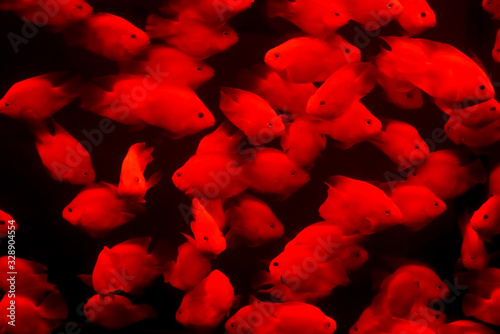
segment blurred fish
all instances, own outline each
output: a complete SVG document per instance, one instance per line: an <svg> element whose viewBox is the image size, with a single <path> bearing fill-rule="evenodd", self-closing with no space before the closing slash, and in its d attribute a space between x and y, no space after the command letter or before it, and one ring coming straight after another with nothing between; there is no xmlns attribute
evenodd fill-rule
<svg viewBox="0 0 500 334"><path fill-rule="evenodd" d="M269 142L285 133L285 126L282 120L265 100L259 96L253 93L235 88L223 87L220 92L221 95L219 108L232 123L245 133L251 144L258 145Z"/></svg>
<svg viewBox="0 0 500 334"><path fill-rule="evenodd" d="M463 299L462 308L464 315L468 317L473 317L477 319L496 326L500 326L500 319L498 315L500 311L500 289L495 289L497 290L493 291L490 297L486 299L471 293L466 294Z"/></svg>
<svg viewBox="0 0 500 334"><path fill-rule="evenodd" d="M471 128L463 125L460 118L455 117L451 117L445 125L444 130L449 139L457 145L464 145L476 152L484 148L491 146L500 141L500 120L497 120L480 128Z"/></svg>
<svg viewBox="0 0 500 334"><path fill-rule="evenodd" d="M479 236L477 232L473 229L470 222L459 222L459 224L463 239L461 250L461 261L464 267L470 270L480 270L484 269L488 266L489 260L489 255L485 247L484 242Z"/></svg>
<svg viewBox="0 0 500 334"><path fill-rule="evenodd" d="M78 46L98 55L118 62L131 60L134 56L138 54L150 44L149 38L146 33L135 26L124 18L107 13L97 13L90 16L70 29L65 31L65 37L67 45L73 47Z"/></svg>
<svg viewBox="0 0 500 334"><path fill-rule="evenodd" d="M13 231L17 231L18 229L18 225L14 218L9 214L1 210L0 211L0 238L2 238L6 237L10 234L14 234L16 232L10 232Z"/></svg>
<svg viewBox="0 0 500 334"><path fill-rule="evenodd" d="M500 195L495 195L490 197L486 202L482 204L480 208L476 211L474 213L470 221L470 225L472 229L476 231L479 237L484 240L489 240L500 233Z"/></svg>
<svg viewBox="0 0 500 334"><path fill-rule="evenodd" d="M179 21L170 20L154 14L148 17L146 27L146 31L151 39L161 39L168 44L193 57L200 59L204 59L226 50L238 42L238 35L227 23L217 27L216 28L199 21L190 19L183 19Z"/></svg>
<svg viewBox="0 0 500 334"><path fill-rule="evenodd" d="M500 119L500 104L494 99L470 106L467 107L458 105L450 105L438 102L437 105L441 110L453 119L453 123L457 123L469 128L481 128L499 119Z"/></svg>
<svg viewBox="0 0 500 334"><path fill-rule="evenodd" d="M83 308L83 311L88 321L102 327L113 330L118 330L129 326L137 322L147 319L155 319L157 316L157 312L152 306L144 304L134 305L132 303L127 297L113 294L101 295L97 294L89 299Z"/></svg>
<svg viewBox="0 0 500 334"><path fill-rule="evenodd" d="M350 0L342 2L346 5L352 19L364 26L366 30L374 31L387 24L394 19L396 19L403 11L403 7L401 2L397 0Z"/></svg>
<svg viewBox="0 0 500 334"><path fill-rule="evenodd" d="M427 30L436 26L436 15L429 5L426 0L399 0L403 8L401 14L395 18L408 36L412 36L417 35Z"/></svg>
<svg viewBox="0 0 500 334"><path fill-rule="evenodd" d="M80 184L80 185L93 183L96 177L91 158L89 153L82 144L78 141L61 126L53 121L54 133L51 133L50 129L41 123L34 131L36 139L36 148L43 164L53 179L62 182L68 182L72 184Z"/></svg>
<svg viewBox="0 0 500 334"><path fill-rule="evenodd" d="M475 322L466 320L458 320L444 325L438 328L437 334L495 334L495 331L485 326Z"/></svg>
<svg viewBox="0 0 500 334"><path fill-rule="evenodd" d="M346 41L339 35L334 34L326 40L322 40L310 37L301 37L293 38L270 50L266 54L264 59L266 64L275 71L285 80L296 83L300 83L323 82L333 73L339 69L344 65L353 62L359 62L361 58L361 54L360 50Z"/></svg>
<svg viewBox="0 0 500 334"><path fill-rule="evenodd" d="M6 293L8 293L10 289L11 281L7 279L11 276L7 273L14 271L8 267L14 266L16 274L15 285L17 291L34 288L43 289L47 291L57 291L54 284L47 282L47 267L42 264L35 262L26 260L19 257L3 256L0 259L0 267L2 271L0 273L0 289Z"/></svg>
<svg viewBox="0 0 500 334"><path fill-rule="evenodd" d="M499 19L500 17L500 2L497 0L483 0L482 2L482 6L484 10L493 15L493 19Z"/></svg>

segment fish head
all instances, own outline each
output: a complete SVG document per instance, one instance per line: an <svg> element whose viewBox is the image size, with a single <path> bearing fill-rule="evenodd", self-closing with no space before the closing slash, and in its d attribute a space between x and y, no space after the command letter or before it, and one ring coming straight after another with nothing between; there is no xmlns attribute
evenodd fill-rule
<svg viewBox="0 0 500 334"><path fill-rule="evenodd" d="M86 1L82 0L71 0L73 1L65 2L65 9L67 9L66 13L70 21L74 22L79 21L85 19L91 15L93 14L93 8Z"/></svg>
<svg viewBox="0 0 500 334"><path fill-rule="evenodd" d="M354 245L352 246L346 247L342 249L339 254L340 260L341 258L342 263L346 270L355 270L361 267L368 260L369 256L367 251L362 247L358 245Z"/></svg>
<svg viewBox="0 0 500 334"><path fill-rule="evenodd" d="M79 208L78 203L74 201L73 201L69 204L63 209L63 213L62 214L63 218L69 222L73 225L79 225L82 216L82 212Z"/></svg>
<svg viewBox="0 0 500 334"><path fill-rule="evenodd" d="M228 25L229 24L225 24L220 27L214 31L215 35L213 40L216 49L220 51L225 51L238 42L238 36L235 30Z"/></svg>
<svg viewBox="0 0 500 334"><path fill-rule="evenodd" d="M175 186L181 191L186 193L187 194L188 192L192 192L192 185L189 181L190 170L194 167L193 164L193 160L189 159L184 165L173 173L172 180Z"/></svg>
<svg viewBox="0 0 500 334"><path fill-rule="evenodd" d="M147 34L143 30L139 29L134 26L130 25L125 29L123 31L119 41L120 45L125 49L126 57L130 58L135 56L139 54L144 50L150 45L150 40Z"/></svg>
<svg viewBox="0 0 500 334"><path fill-rule="evenodd" d="M62 179L72 184L79 185L85 185L93 183L95 181L96 175L94 169L90 160L84 161L86 159L82 159L82 162L76 167L66 172L62 175Z"/></svg>
<svg viewBox="0 0 500 334"><path fill-rule="evenodd" d="M498 201L494 200L498 197L492 197L489 199L490 203L488 201L484 204L475 212L471 218L470 222L470 226L481 236L485 236L492 235L500 219L498 207Z"/></svg>
<svg viewBox="0 0 500 334"><path fill-rule="evenodd" d="M211 79L214 75L214 69L210 66L204 62L200 60L196 60L189 66L189 70L188 74L186 74L194 83L199 84L205 83L207 81Z"/></svg>

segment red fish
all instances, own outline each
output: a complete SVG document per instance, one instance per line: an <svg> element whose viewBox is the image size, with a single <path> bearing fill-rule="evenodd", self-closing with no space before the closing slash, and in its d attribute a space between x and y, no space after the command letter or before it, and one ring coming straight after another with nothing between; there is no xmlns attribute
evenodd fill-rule
<svg viewBox="0 0 500 334"><path fill-rule="evenodd" d="M284 228L282 224L265 202L252 195L243 193L225 203L225 205L229 205L227 210L224 212L227 224L230 228L225 237L229 247L234 247L242 244L248 247L257 247L265 244L273 240L281 238L284 232Z"/></svg>
<svg viewBox="0 0 500 334"><path fill-rule="evenodd" d="M161 83L170 83L188 87L192 89L196 89L212 78L214 74L214 69L202 61L194 58L174 48L162 45L155 45L149 47L132 61L121 66L121 73L125 73L145 75L152 75L152 73L168 73L161 78Z"/></svg>
<svg viewBox="0 0 500 334"><path fill-rule="evenodd" d="M455 274L455 277L458 284L462 284L466 286L469 291L474 294L480 296L484 298L489 298L492 293L496 290L500 288L500 268L489 267L482 270L476 271L471 271Z"/></svg>
<svg viewBox="0 0 500 334"><path fill-rule="evenodd" d="M166 264L163 270L164 279L165 283L169 283L173 286L181 290L187 291L191 290L206 277L211 271L211 262L209 258L198 249L194 243L188 241L178 247L178 253L176 261L172 261Z"/></svg>
<svg viewBox="0 0 500 334"><path fill-rule="evenodd" d="M81 191L63 210L63 218L72 224L82 229L91 236L97 238L105 236L113 229L130 221L135 218L135 214L129 212L131 208L127 201L119 198L115 187L103 184L90 184Z"/></svg>
<svg viewBox="0 0 500 334"><path fill-rule="evenodd" d="M286 112L295 116L305 113L307 101L317 90L313 83L293 83L282 79L279 75L264 64L258 64L253 66L251 71L247 70L241 70L238 82L241 88L254 93L260 96L268 102L272 108Z"/></svg>
<svg viewBox="0 0 500 334"><path fill-rule="evenodd" d="M322 132L332 138L337 142L337 146L342 149L347 149L357 144L370 139L382 131L382 124L361 102L355 101L341 116L322 123Z"/></svg>
<svg viewBox="0 0 500 334"><path fill-rule="evenodd" d="M372 91L376 83L376 68L372 65L368 63L353 63L345 65L330 76L310 98L307 103L306 112L313 116L328 119L339 117L347 111L353 103L359 100L371 91ZM342 98L335 98L335 96L342 96Z"/></svg>
<svg viewBox="0 0 500 334"><path fill-rule="evenodd" d="M137 143L130 147L124 160L123 160L118 188L118 194L122 197L127 198L134 202L145 203L144 197L148 189L157 185L161 178L161 173L155 173L146 181L144 174L147 165L154 160L151 155L153 148L146 149L145 143Z"/></svg>
<svg viewBox="0 0 500 334"><path fill-rule="evenodd" d="M146 30L150 38L154 39L158 38L162 39L168 44L193 57L200 59L204 59L228 49L238 41L238 34L227 24L217 27L213 27L197 20L185 19L178 21L169 20L154 14L148 17Z"/></svg>
<svg viewBox="0 0 500 334"><path fill-rule="evenodd" d="M3 2L0 6L0 10L10 10L20 17L29 22L39 25L41 20L45 23L42 25L53 31L59 32L62 31L72 24L85 19L93 13L93 9L85 0L78 0L60 1L48 3L41 3L35 0L15 1L9 0Z"/></svg>
<svg viewBox="0 0 500 334"><path fill-rule="evenodd" d="M88 110L119 122L141 128L147 124L161 128L165 131L167 136L176 139L196 133L214 125L215 121L214 117L203 103L191 89L166 83L161 85L149 76L129 75L118 75L99 78L99 85L90 84L82 98L81 106L83 110ZM170 105L166 112L164 106Z"/></svg>
<svg viewBox="0 0 500 334"><path fill-rule="evenodd" d="M219 108L232 123L245 133L251 144L258 145L266 143L280 136L285 132L285 126L282 120L265 100L256 94L235 88L223 87L220 92L221 95Z"/></svg>
<svg viewBox="0 0 500 334"><path fill-rule="evenodd" d="M254 0L248 0L235 1L229 0L221 0L214 2L207 0L178 0L176 1L164 1L165 5L160 8L160 12L166 15L170 16L174 15L181 19L184 18L188 18L208 23L217 26L222 24L232 17L250 7Z"/></svg>
<svg viewBox="0 0 500 334"><path fill-rule="evenodd" d="M428 145L421 137L416 128L409 124L401 121L391 120L384 120L384 127L382 132L374 136L369 141L387 155L392 161L398 165L398 170L405 170L420 163L430 154Z"/></svg>
<svg viewBox="0 0 500 334"><path fill-rule="evenodd" d="M15 283L16 290L21 290L35 288L43 289L49 291L55 291L55 285L47 281L47 268L42 264L35 262L22 259L18 257L14 258L9 256L4 256L0 258L0 267L2 270L0 273L0 289L7 293L10 289L10 285L11 281L7 280L10 278L8 273L13 271L9 270L9 266L14 265L17 273Z"/></svg>
<svg viewBox="0 0 500 334"><path fill-rule="evenodd" d="M141 294L157 277L161 275L161 262L157 254L148 252L151 241L149 237L129 239L110 248L105 246L98 256L92 275L92 284L95 291L102 295L120 290L126 293L135 294Z"/></svg>
<svg viewBox="0 0 500 334"><path fill-rule="evenodd" d="M408 82L424 91L437 100L449 103L461 103L466 100L485 101L494 98L494 89L487 75L481 66L458 50L450 45L423 39L411 39L403 37L383 37L389 45L392 51L384 50L377 58L376 65L382 73L390 77L394 77L396 71L398 81Z"/></svg>
<svg viewBox="0 0 500 334"><path fill-rule="evenodd" d="M83 145L78 141L61 126L53 121L54 130L53 134L45 125L39 125L35 131L36 141L36 148L43 164L50 174L52 178L61 182L68 182L72 184L89 184L94 182L95 178L95 173L90 155Z"/></svg>
<svg viewBox="0 0 500 334"><path fill-rule="evenodd" d="M361 58L361 54L360 50L346 41L339 35L334 34L327 40L322 40L310 37L303 37L293 38L270 50L266 54L264 59L267 65L275 71L285 80L296 83L300 83L323 82L333 73L339 69L345 64L353 62L359 62Z"/></svg>
<svg viewBox="0 0 500 334"><path fill-rule="evenodd" d="M0 238L2 238L6 237L10 234L12 234L16 233L11 231L17 231L18 229L18 225L14 218L9 214L1 210L0 211Z"/></svg>
<svg viewBox="0 0 500 334"><path fill-rule="evenodd" d="M499 61L500 63L500 28L497 32L497 35L495 40L495 44L492 51L492 56L494 61L498 63Z"/></svg>
<svg viewBox="0 0 500 334"><path fill-rule="evenodd" d="M500 317L497 316L500 314L500 289L495 289L487 299L481 297L474 294L466 294L464 298L462 306L463 312L467 317L471 316L475 318L485 322L496 326L500 326Z"/></svg>
<svg viewBox="0 0 500 334"><path fill-rule="evenodd" d="M127 327L137 322L147 319L155 319L157 316L157 312L152 306L144 304L133 305L131 301L125 296L110 294L105 295L95 295L89 299L83 308L83 311L88 321L92 323L108 329L117 330Z"/></svg>
<svg viewBox="0 0 500 334"><path fill-rule="evenodd" d="M470 270L479 270L484 269L488 266L489 260L489 255L485 247L484 242L479 236L477 232L473 229L470 222L465 222L460 224L460 228L462 233L463 239L461 250L461 257L462 263L464 267Z"/></svg>
<svg viewBox="0 0 500 334"><path fill-rule="evenodd" d="M499 119L500 119L500 104L494 99L477 104L468 107L464 107L459 105L451 106L444 104L437 103L438 107L444 112L454 119L454 123L458 123L470 128L481 128Z"/></svg>
<svg viewBox="0 0 500 334"><path fill-rule="evenodd" d="M350 15L341 1L333 1L325 2L318 0L306 1L302 0L296 1L276 0L267 1L267 12L269 17L280 17L293 23L303 31L309 34L320 37L325 37L335 32L341 27L347 24L350 19Z"/></svg>
<svg viewBox="0 0 500 334"><path fill-rule="evenodd" d="M500 234L500 195L494 195L489 198L477 211L475 211L470 221L470 226L477 232L478 236L482 239L491 240L491 238L499 234Z"/></svg>
<svg viewBox="0 0 500 334"><path fill-rule="evenodd" d="M479 159L471 162L465 162L461 157L459 151L453 150L442 150L431 153L426 159L423 164L418 166L407 177L408 184L421 185L426 187L442 200L452 199L463 194L476 185L486 181L486 173Z"/></svg>
<svg viewBox="0 0 500 334"><path fill-rule="evenodd" d="M215 219L207 211L200 202L199 198L194 198L192 202L192 212L195 220L191 222L190 226L194 236L194 240L189 235L185 235L187 239L195 245L197 250L215 258L226 249L226 241Z"/></svg>
<svg viewBox="0 0 500 334"><path fill-rule="evenodd" d="M310 180L309 174L299 166L288 159L285 153L279 150L271 148L256 149L255 158L247 163L243 167L243 177L249 189L261 193L275 194L283 199L287 198L298 190Z"/></svg>
<svg viewBox="0 0 500 334"><path fill-rule="evenodd" d="M8 90L0 101L0 113L15 119L23 120L29 122L34 122L42 120L49 117L73 101L80 93L79 89L81 85L81 77L68 78L67 73L59 72L46 74L23 80L15 84Z"/></svg>
<svg viewBox="0 0 500 334"><path fill-rule="evenodd" d="M238 153L238 148L244 135L241 131L236 128L229 122L225 122L216 130L212 133L204 137L200 142L196 154L189 159L186 163L173 174L172 181L176 187L190 197L194 197L212 200L215 199L226 199L237 195L244 191L248 186L243 177L242 158Z"/></svg>
<svg viewBox="0 0 500 334"><path fill-rule="evenodd" d="M402 221L403 216L400 210L392 200L380 189L366 182L338 175L331 177L328 182L328 197L319 209L320 216L326 220L338 221L342 223L350 224L364 234L370 234L397 224Z"/></svg>
<svg viewBox="0 0 500 334"><path fill-rule="evenodd" d="M426 226L443 213L447 208L446 204L427 188L423 186L406 185L403 183L395 188L390 194L390 197L402 212L403 217L401 224L407 227L411 230L416 231L420 230Z"/></svg>
<svg viewBox="0 0 500 334"><path fill-rule="evenodd" d="M436 16L434 12L429 5L426 0L400 0L401 5L403 6L403 10L400 15L396 17L396 19L407 35L412 36L417 35L427 30L436 26Z"/></svg>
<svg viewBox="0 0 500 334"><path fill-rule="evenodd" d="M376 30L390 22L392 20L398 17L403 11L403 7L400 1L396 0L355 0L353 1L344 1L352 19L357 22L363 25L365 29L372 31Z"/></svg>
<svg viewBox="0 0 500 334"><path fill-rule="evenodd" d="M281 136L281 146L289 160L308 170L313 168L314 166L316 158L320 157L322 152L326 147L326 136L322 132L321 121L307 116L299 116L291 122L287 124L287 128L286 133Z"/></svg>
<svg viewBox="0 0 500 334"><path fill-rule="evenodd" d="M220 324L229 311L234 300L234 290L227 276L218 270L214 270L203 280L185 295L176 314L176 320L184 326L195 330L199 332L213 330Z"/></svg>
<svg viewBox="0 0 500 334"><path fill-rule="evenodd" d="M447 324L445 324L437 329L437 334L495 334L495 331L485 326L478 323L466 320L455 321Z"/></svg>
<svg viewBox="0 0 500 334"><path fill-rule="evenodd" d="M464 145L477 152L479 150L490 146L500 141L500 120L497 120L480 128L469 128L460 123L461 122L460 118L451 117L445 125L444 130L449 139L457 145Z"/></svg>
<svg viewBox="0 0 500 334"><path fill-rule="evenodd" d="M394 78L390 77L383 73L379 71L379 73L377 81L384 90L384 95L388 101L392 103L396 106L402 109L419 109L423 107L422 91L418 88L406 81L401 81Z"/></svg>
<svg viewBox="0 0 500 334"><path fill-rule="evenodd" d="M68 308L62 296L57 292L52 292L46 296L44 290L33 288L34 289L17 290L15 294L15 298L9 298L7 293L0 302L0 328L4 333L21 334L28 334L33 333L48 334L61 325L62 321L68 317ZM11 325L11 320L9 317L10 312L7 308L11 307L13 300L15 303L15 319L14 326Z"/></svg>
<svg viewBox="0 0 500 334"><path fill-rule="evenodd" d="M482 2L482 6L484 10L493 15L493 19L499 19L500 17L500 2L497 0L483 0Z"/></svg>
<svg viewBox="0 0 500 334"><path fill-rule="evenodd" d="M500 195L500 164L496 164L491 171L489 177L489 195Z"/></svg>
<svg viewBox="0 0 500 334"><path fill-rule="evenodd" d="M149 37L141 30L128 21L121 17L106 13L97 13L90 16L73 28L66 31L66 41L69 46L78 46L98 55L118 62L130 60L136 55L146 48L150 43Z"/></svg>

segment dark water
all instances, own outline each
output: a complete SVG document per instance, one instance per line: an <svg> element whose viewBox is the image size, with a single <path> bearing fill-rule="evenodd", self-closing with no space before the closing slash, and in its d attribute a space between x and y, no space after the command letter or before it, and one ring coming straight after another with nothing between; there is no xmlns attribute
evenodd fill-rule
<svg viewBox="0 0 500 334"><path fill-rule="evenodd" d="M213 129L179 140L167 140L155 128L133 133L120 124L97 145L93 145L91 153L98 180L117 184L122 160L131 144L142 141L155 148L154 161L149 167L151 171L161 171L165 177L160 184L148 192L146 212L127 224L116 229L105 239L93 239L61 218L62 210L76 195L82 187L58 183L46 174L37 154L32 136L23 124L0 115L0 208L14 216L20 227L17 238L17 256L45 264L49 269L49 280L57 285L69 305L71 321L78 323L82 333L103 333L107 331L88 325L77 310L94 293L75 276L91 272L96 259L103 246L111 246L133 237L148 236L168 239L175 247L185 241L179 232L189 233L189 229L179 209L180 204L189 205L191 201L173 186L169 178L195 151L199 140ZM372 268L379 267L383 256L394 255L420 260L432 266L442 278L450 280L460 253L461 239L456 220L462 212L475 210L485 198L485 187L479 186L462 197L447 202L448 211L422 231L413 234L402 228L394 228L372 236L365 245L371 259L362 269L353 273L351 286L334 289L332 295L317 304L327 315L338 321L338 333L345 333L369 303L374 294L370 289ZM23 79L49 72L68 70L88 77L116 73L116 64L82 51L67 49L60 35L40 30L15 54L6 36L10 32L20 33L24 24L15 15L0 13L0 95L4 94L12 84ZM396 169L389 159L369 144L361 144L346 151L336 149L330 144L311 172L311 182L284 202L267 201L284 225L286 237L292 237L304 227L320 220L316 210L326 197L326 186L322 183L331 175L340 174L359 179L384 181L387 170L396 173ZM224 53L206 59L215 70L215 77L196 91L220 124L225 119L218 109L219 86L236 86L236 71L263 62L265 51L283 41L285 35L298 31L292 25L278 19L270 21L263 15L264 1L257 0L253 7L228 22L239 34L239 43ZM438 26L420 37L448 43L469 54L473 52L480 57L497 88L500 83L500 66L492 62L491 53L498 25L482 10L480 0L428 0L437 15ZM284 240L254 250L242 249L224 252L212 265L230 277L237 295L249 296L249 275L258 267L257 260L273 258L283 249ZM140 333L169 333L186 332L175 321L175 312L184 294L159 281L143 296L133 298L134 303L151 303L160 313L159 320L143 322L121 332ZM427 96L422 110L401 111L382 99L379 87L363 100L375 116L398 119L409 122L417 128L423 138L431 140L433 130L444 125L442 114ZM142 29L147 16L155 7L156 1L88 0L96 12L107 12L122 16ZM57 113L54 119L79 140L87 140L83 132L95 129L100 117L79 110L77 101ZM446 313L450 322L462 318L460 303L463 290L454 303L446 305ZM339 31L351 42L358 38L356 24L350 24ZM379 41L375 38L362 50L365 60L376 53ZM452 148L454 144L448 140L431 146L432 150ZM482 158L489 167L500 151L492 150L489 155ZM382 34L390 34L398 30L396 22L382 29ZM500 250L499 238L486 247L492 252ZM63 327L53 333L72 333ZM500 261L494 257L491 266L498 266Z"/></svg>

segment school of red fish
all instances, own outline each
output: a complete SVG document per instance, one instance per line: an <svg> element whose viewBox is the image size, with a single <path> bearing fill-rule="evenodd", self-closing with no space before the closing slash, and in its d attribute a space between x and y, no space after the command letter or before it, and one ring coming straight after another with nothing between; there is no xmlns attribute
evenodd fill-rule
<svg viewBox="0 0 500 334"><path fill-rule="evenodd" d="M431 307L434 302L447 299L453 289L426 264L408 259L393 260L397 265L374 280L374 297L348 333L490 334L500 325L500 268L489 267L489 256L486 246L500 233L500 164L489 170L480 159L500 138L500 109L491 80L476 55L468 56L451 45L413 37L440 24L426 0L265 0L268 19L288 21L302 31L262 54L262 62L237 74L237 87L220 87L219 109L227 119L216 119L195 92L216 74L203 60L238 44L238 34L229 24L252 5L254 0L168 0L147 17L143 31L118 15L97 12L84 0L60 0L58 14L50 16L44 29L63 36L68 48L81 48L119 64L119 73L89 80L66 72L48 73L13 83L0 101L0 113L25 123L31 131L42 164L54 180L83 187L61 210L63 219L93 238L103 238L147 210L148 190L161 182L171 182L192 201L190 231L174 254L152 237L132 238L101 250L91 273L79 275L95 292L82 309L89 323L116 331L145 320L162 317L151 304L132 304L131 297L140 296L157 278L186 293L174 316L179 324L200 334L225 329L226 333L332 334L343 320L322 311L317 305L337 287L350 285L350 274L363 266L372 255L362 246L372 235L399 225L411 231L421 231L447 210L446 202L464 194L477 185L487 183L489 191L478 209L457 222L463 238L456 279L469 288L461 303L464 319L447 320L445 312ZM123 160L118 185L97 179L88 149L53 119L53 115L73 101L79 101L81 109L128 126L132 132L149 127L160 128L169 139L179 139L213 127L212 132L200 139L196 152L169 179L145 170L153 161L153 149L141 141L131 146ZM395 170L407 173L404 180L382 182L332 175L324 184L325 201L316 206L322 221L311 224L294 236L286 238L287 227L259 195L270 195L283 202L311 180L310 172L328 144L345 151L362 142L370 143L393 161ZM68 307L55 285L47 281L47 268L42 264L17 258L17 326L9 325L7 292L0 303L0 333L45 334L57 329L69 315ZM361 101L379 85L387 100L402 110L421 109L427 96L449 117L442 130L457 148L432 151L413 125L396 119L378 119ZM284 237L287 245L251 277L251 297L235 294L234 282L212 264L220 254L242 247L254 249ZM370 33L393 20L401 26L400 36L381 36L380 52L370 60L362 56L363 51L335 32L353 20ZM42 1L30 0L0 0L0 10L9 11L29 22L36 22ZM0 258L0 289L9 291L7 256ZM500 1L482 0L484 10L500 21ZM8 236L7 222L14 218L0 210L0 235ZM491 56L500 63L500 31ZM224 175L224 186L213 183L214 175ZM144 92L143 98L130 99L132 93ZM169 73L160 79L153 73ZM119 279L124 272L132 280Z"/></svg>

